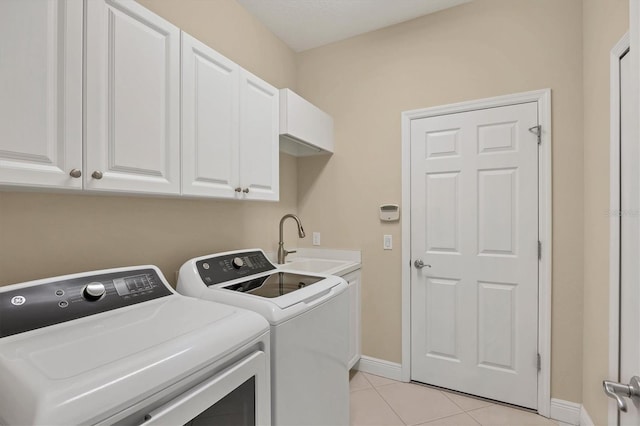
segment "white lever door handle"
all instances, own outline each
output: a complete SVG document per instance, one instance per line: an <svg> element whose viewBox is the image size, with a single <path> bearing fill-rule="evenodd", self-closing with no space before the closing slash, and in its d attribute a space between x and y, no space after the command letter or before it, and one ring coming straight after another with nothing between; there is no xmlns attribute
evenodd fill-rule
<svg viewBox="0 0 640 426"><path fill-rule="evenodd" d="M631 378L629 385L603 380L603 386L605 394L611 398L615 399L619 410L622 412L627 412L627 402L622 398L636 398L640 397L640 377L636 376Z"/></svg>

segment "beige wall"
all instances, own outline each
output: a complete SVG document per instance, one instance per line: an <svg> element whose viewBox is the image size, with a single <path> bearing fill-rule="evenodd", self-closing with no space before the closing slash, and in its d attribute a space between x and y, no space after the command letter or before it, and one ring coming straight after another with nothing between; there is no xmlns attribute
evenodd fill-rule
<svg viewBox="0 0 640 426"><path fill-rule="evenodd" d="M611 49L629 28L629 0L585 0L583 4L584 52L584 179L585 192L584 199L584 240L584 313L583 362L583 402L595 424L607 424L607 399L602 391L601 382L608 377L608 347L609 217L606 213L609 208L609 148L609 127L610 89L609 57Z"/></svg>
<svg viewBox="0 0 640 426"><path fill-rule="evenodd" d="M363 341L365 354L399 363L401 356L401 252L401 224L380 224L376 208L383 202L401 202L400 113L405 110L549 87L553 95L553 155L554 227L552 396L570 401L583 402L596 424L606 424L606 400L599 387L607 372L608 224L605 212L608 207L608 52L628 27L628 0L483 0L296 55L233 0L139 0L146 6L277 87L291 87L333 115L336 127L336 152L333 156L299 160L281 154L281 202L268 203L12 192L0 192L0 285L64 273L142 263L157 263L173 283L175 270L189 257L209 252L253 246L276 250L278 220L283 213L299 211L308 232L321 231L323 247L363 249ZM382 251L382 234L394 236L394 251ZM286 232L289 245L297 244L294 232Z"/></svg>
<svg viewBox="0 0 640 426"><path fill-rule="evenodd" d="M581 401L582 367L582 347L583 217L579 209L583 205L582 82L582 3L578 0L539 0L535 1L477 0L472 3L306 52L298 55L298 92L335 117L336 152L330 160L319 158L298 160L298 208L309 232L321 231L323 246L340 248L363 248L363 350L366 355L397 362L401 361L401 227L409 224L384 224L378 220L377 207L384 202L401 203L401 142L400 113L406 110L551 87L553 102L553 219L554 223L553 258L552 396L571 401ZM382 251L382 234L393 234L394 251Z"/></svg>
<svg viewBox="0 0 640 426"><path fill-rule="evenodd" d="M85 270L148 263L157 264L171 282L175 282L175 272L184 261L193 256L219 251L256 246L275 251L277 247L279 218L285 213L297 211L297 164L293 157L281 154L280 203L242 202L107 196L67 195L43 193L0 192L0 285ZM143 0L142 4L213 47L239 64L277 87L295 87L295 57L292 51L233 0ZM298 244L293 232L288 232L290 247Z"/></svg>

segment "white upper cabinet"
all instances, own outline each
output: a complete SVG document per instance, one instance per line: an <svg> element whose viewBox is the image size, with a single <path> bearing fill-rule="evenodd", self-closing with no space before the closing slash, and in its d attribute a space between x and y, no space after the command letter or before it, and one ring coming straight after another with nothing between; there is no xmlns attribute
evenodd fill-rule
<svg viewBox="0 0 640 426"><path fill-rule="evenodd" d="M188 195L232 198L239 194L234 190L238 187L239 133L239 66L188 34L182 31L182 164L183 170L182 193Z"/></svg>
<svg viewBox="0 0 640 426"><path fill-rule="evenodd" d="M279 197L278 99L278 90L240 67L198 40L182 32L182 194L196 196L277 201Z"/></svg>
<svg viewBox="0 0 640 426"><path fill-rule="evenodd" d="M79 175L82 171L82 3L76 0L65 1L34 0L0 0L0 184L81 189L82 183Z"/></svg>
<svg viewBox="0 0 640 426"><path fill-rule="evenodd" d="M332 117L308 101L289 89L280 89L280 150L297 157L324 154L332 154L334 150L334 127Z"/></svg>
<svg viewBox="0 0 640 426"><path fill-rule="evenodd" d="M244 199L279 201L279 90L245 70L241 70L240 78L240 185Z"/></svg>
<svg viewBox="0 0 640 426"><path fill-rule="evenodd" d="M277 201L279 197L279 91L187 34L176 27L132 0L0 0L0 185L52 188L69 188L95 191L179 195Z"/></svg>
<svg viewBox="0 0 640 426"><path fill-rule="evenodd" d="M180 188L180 30L132 0L91 0L86 2L85 99L85 189L111 191L172 194L179 194Z"/></svg>

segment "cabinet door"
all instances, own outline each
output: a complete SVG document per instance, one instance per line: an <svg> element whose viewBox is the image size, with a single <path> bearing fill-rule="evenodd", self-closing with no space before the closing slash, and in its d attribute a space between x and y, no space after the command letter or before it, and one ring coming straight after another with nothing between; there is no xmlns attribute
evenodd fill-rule
<svg viewBox="0 0 640 426"><path fill-rule="evenodd" d="M278 201L279 197L279 91L275 88L247 71L241 69L240 82L240 185L243 191L243 198L249 199Z"/></svg>
<svg viewBox="0 0 640 426"><path fill-rule="evenodd" d="M349 320L349 339L348 368L350 369L360 360L362 352L361 349L361 306L360 302L361 292L361 274L359 270L343 277L348 283L348 290L350 303Z"/></svg>
<svg viewBox="0 0 640 426"><path fill-rule="evenodd" d="M69 1L31 0L0 0L0 184L81 189L83 180L69 176L73 168L82 171L82 2L74 0Z"/></svg>
<svg viewBox="0 0 640 426"><path fill-rule="evenodd" d="M239 79L239 66L188 34L182 31L182 194L230 198L237 196L235 190L238 186L238 157L239 125L238 121Z"/></svg>
<svg viewBox="0 0 640 426"><path fill-rule="evenodd" d="M178 28L131 0L90 0L85 2L86 12L86 42L85 59L86 73L85 188L97 190L175 194L180 192L180 113L179 109L180 61L180 32Z"/></svg>

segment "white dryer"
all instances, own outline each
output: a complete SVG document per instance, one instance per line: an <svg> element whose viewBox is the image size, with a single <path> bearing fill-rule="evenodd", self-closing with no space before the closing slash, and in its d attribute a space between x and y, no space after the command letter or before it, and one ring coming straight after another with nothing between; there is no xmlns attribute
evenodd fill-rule
<svg viewBox="0 0 640 426"><path fill-rule="evenodd" d="M194 420L208 424L241 425L270 424L269 324L259 315L250 311L182 296L175 293L155 265L99 271L65 276L0 287L0 425L23 424L121 424L125 425L184 424Z"/></svg>
<svg viewBox="0 0 640 426"><path fill-rule="evenodd" d="M348 344L349 321L348 316L349 304L346 281L339 277L316 274L307 274L281 270L269 261L262 250L253 249L214 254L189 260L180 268L177 289L182 294L223 303L252 310L261 314L271 325L272 423L279 426L323 425L349 425Z"/></svg>

